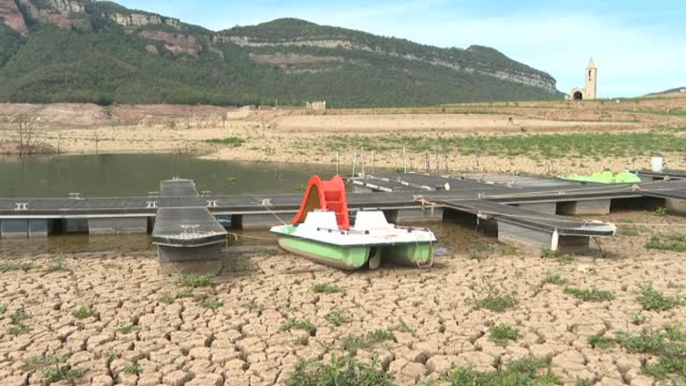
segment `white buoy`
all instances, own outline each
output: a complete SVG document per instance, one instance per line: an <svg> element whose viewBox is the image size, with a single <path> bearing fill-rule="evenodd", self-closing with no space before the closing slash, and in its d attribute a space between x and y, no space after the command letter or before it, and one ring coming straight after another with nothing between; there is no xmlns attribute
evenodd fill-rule
<svg viewBox="0 0 686 386"><path fill-rule="evenodd" d="M652 158L652 171L657 173L661 173L663 170L664 161L663 157L659 157L657 156Z"/></svg>

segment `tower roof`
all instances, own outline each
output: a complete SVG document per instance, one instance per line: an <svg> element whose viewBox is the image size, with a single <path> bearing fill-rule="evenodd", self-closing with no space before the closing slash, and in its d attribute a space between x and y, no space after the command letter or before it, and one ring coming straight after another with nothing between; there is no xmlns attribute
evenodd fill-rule
<svg viewBox="0 0 686 386"><path fill-rule="evenodd" d="M595 69L597 68L593 58L591 56L591 58L587 66L588 69Z"/></svg>

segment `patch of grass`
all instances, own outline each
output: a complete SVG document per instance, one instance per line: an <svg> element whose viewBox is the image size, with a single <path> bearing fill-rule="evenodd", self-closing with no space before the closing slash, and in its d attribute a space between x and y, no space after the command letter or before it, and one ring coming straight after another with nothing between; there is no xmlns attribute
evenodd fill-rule
<svg viewBox="0 0 686 386"><path fill-rule="evenodd" d="M631 323L635 325L640 325L644 323L645 323L646 319L647 319L645 315L639 314L634 314L633 316L632 314L632 319Z"/></svg>
<svg viewBox="0 0 686 386"><path fill-rule="evenodd" d="M574 386L591 386L595 385L597 381L595 379L591 378L580 378L576 377L575 380Z"/></svg>
<svg viewBox="0 0 686 386"><path fill-rule="evenodd" d="M128 363L124 366L123 371L124 373L132 375L139 375L142 370L140 366L136 363Z"/></svg>
<svg viewBox="0 0 686 386"><path fill-rule="evenodd" d="M187 289L189 290L184 290L177 293L176 297L180 299L187 298L191 298L195 297L195 294L191 291L193 290Z"/></svg>
<svg viewBox="0 0 686 386"><path fill-rule="evenodd" d="M190 287L194 288L211 286L214 284L215 276L211 275L185 274L175 274L174 277L176 285L184 287Z"/></svg>
<svg viewBox="0 0 686 386"><path fill-rule="evenodd" d="M670 310L685 303L682 298L678 296L673 297L664 295L664 294L654 289L650 283L638 284L639 290L637 300L642 306L645 311L656 311L658 312Z"/></svg>
<svg viewBox="0 0 686 386"><path fill-rule="evenodd" d="M125 326L118 329L119 332L125 335L136 332L140 329L138 328L140 327L131 325L129 326Z"/></svg>
<svg viewBox="0 0 686 386"><path fill-rule="evenodd" d="M345 291L342 287L336 285L324 283L318 283L314 285L313 290L316 293L340 293Z"/></svg>
<svg viewBox="0 0 686 386"><path fill-rule="evenodd" d="M373 359L371 364L359 363L353 356L348 356L341 358L333 356L329 363L315 362L305 362L301 361L297 363L294 370L286 381L286 386L393 386L390 375L381 369L376 358Z"/></svg>
<svg viewBox="0 0 686 386"><path fill-rule="evenodd" d="M258 311L262 309L261 305L254 299L253 299L245 305L251 311Z"/></svg>
<svg viewBox="0 0 686 386"><path fill-rule="evenodd" d="M643 371L648 374L659 380L667 378L670 375L675 375L678 379L682 381L686 380L686 340L686 334L682 332L680 325L667 325L657 330L646 329L637 335L632 335L625 333L619 333L615 334L615 339L618 344L630 353L634 353L649 354L658 357L658 361L652 361L648 362L643 365Z"/></svg>
<svg viewBox="0 0 686 386"><path fill-rule="evenodd" d="M24 321L30 318L30 314L29 314L22 308L18 308L11 316L10 314L11 324L20 324Z"/></svg>
<svg viewBox="0 0 686 386"><path fill-rule="evenodd" d="M560 254L556 252L549 249L543 249L541 255L542 259L543 258L555 259L560 265L567 265L573 262L575 256L572 254Z"/></svg>
<svg viewBox="0 0 686 386"><path fill-rule="evenodd" d="M105 263L104 265L103 263L103 268L109 270L119 270L123 268L122 265L113 263Z"/></svg>
<svg viewBox="0 0 686 386"><path fill-rule="evenodd" d="M682 284L679 284L672 281L669 281L667 287L671 289L682 289L686 287Z"/></svg>
<svg viewBox="0 0 686 386"><path fill-rule="evenodd" d="M686 235L678 234L670 234L668 235L659 235L653 236L645 246L646 249L661 250L667 251L682 252L686 252Z"/></svg>
<svg viewBox="0 0 686 386"><path fill-rule="evenodd" d="M213 144L226 145L233 147L239 147L243 145L243 144L247 141L239 137L224 137L226 138L222 138L210 139L204 141L204 142Z"/></svg>
<svg viewBox="0 0 686 386"><path fill-rule="evenodd" d="M281 331L285 332L293 330L302 330L307 331L310 335L314 335L318 329L313 325L312 325L309 319L300 320L298 319L290 318L281 324L280 329Z"/></svg>
<svg viewBox="0 0 686 386"><path fill-rule="evenodd" d="M345 323L346 323L346 319L343 316L341 312L336 310L326 314L324 318L330 323L338 327Z"/></svg>
<svg viewBox="0 0 686 386"><path fill-rule="evenodd" d="M395 339L395 335L391 331L380 329L367 333L365 336L349 335L344 338L341 348L354 356L358 350L366 350L371 348L375 345L382 342Z"/></svg>
<svg viewBox="0 0 686 386"><path fill-rule="evenodd" d="M587 341L591 346L593 348L603 349L607 349L615 346L616 342L613 338L609 338L599 334L595 334L588 337Z"/></svg>
<svg viewBox="0 0 686 386"><path fill-rule="evenodd" d="M57 258L50 261L45 270L47 273L51 273L61 271L67 271L68 269L66 266L66 261L62 258Z"/></svg>
<svg viewBox="0 0 686 386"><path fill-rule="evenodd" d="M472 260L475 260L480 261L485 259L486 258L479 249L470 249L468 253L468 258Z"/></svg>
<svg viewBox="0 0 686 386"><path fill-rule="evenodd" d="M21 365L20 370L27 372L41 372L43 377L48 384L57 383L63 381L70 385L74 385L78 379L82 377L84 373L80 370L74 370L69 366L64 364L62 359L55 356L37 356L29 358Z"/></svg>
<svg viewBox="0 0 686 386"><path fill-rule="evenodd" d="M399 325L396 329L397 329L397 331L405 333L412 333L414 332L413 329L404 321L402 319Z"/></svg>
<svg viewBox="0 0 686 386"><path fill-rule="evenodd" d="M174 297L169 293L163 293L158 296L158 302L165 304L170 304L174 302Z"/></svg>
<svg viewBox="0 0 686 386"><path fill-rule="evenodd" d="M34 356L27 359L24 362L20 367L21 370L27 372L32 372L44 369L46 367L60 363L59 358L49 355L47 356L41 355L37 356Z"/></svg>
<svg viewBox="0 0 686 386"><path fill-rule="evenodd" d="M0 263L0 273L4 273L14 271L22 271L26 272L32 270L40 268L37 264L30 263L5 262Z"/></svg>
<svg viewBox="0 0 686 386"><path fill-rule="evenodd" d="M637 236L640 234L638 230L635 226L628 226L624 225L618 227L618 235L623 236L628 236L632 237Z"/></svg>
<svg viewBox="0 0 686 386"><path fill-rule="evenodd" d="M523 358L510 363L502 369L492 372L480 372L476 371L471 367L460 367L454 368L445 375L440 378L440 382L446 382L453 386L523 386L562 385L562 378L551 371L549 363L542 359L532 358Z"/></svg>
<svg viewBox="0 0 686 386"><path fill-rule="evenodd" d="M76 318L81 320L86 319L90 317L95 317L99 314L96 311L89 307L85 307L81 307L76 309L72 311L72 316Z"/></svg>
<svg viewBox="0 0 686 386"><path fill-rule="evenodd" d="M520 301L512 294L503 294L498 291L493 286L488 287L486 295L483 297L475 300L475 309L487 309L496 312L503 312L518 305Z"/></svg>
<svg viewBox="0 0 686 386"><path fill-rule="evenodd" d="M557 273L553 272L546 272L546 276L544 278L541 283L541 285L549 284L558 285L563 285L567 283L567 280L561 276Z"/></svg>
<svg viewBox="0 0 686 386"><path fill-rule="evenodd" d="M520 331L516 328L504 324L500 324L490 330L489 340L496 343L496 344L503 345L507 344L508 341L516 341L520 336Z"/></svg>
<svg viewBox="0 0 686 386"><path fill-rule="evenodd" d="M568 287L564 289L564 293L572 296L578 299L585 301L595 302L610 301L614 299L615 297L614 293L610 291L593 289L582 289L576 288Z"/></svg>
<svg viewBox="0 0 686 386"><path fill-rule="evenodd" d="M7 306L3 304L0 304L0 316L5 314L7 310Z"/></svg>
<svg viewBox="0 0 686 386"><path fill-rule="evenodd" d="M215 299L205 299L199 302L201 307L206 308L213 310L217 310L219 308L223 306L223 303Z"/></svg>

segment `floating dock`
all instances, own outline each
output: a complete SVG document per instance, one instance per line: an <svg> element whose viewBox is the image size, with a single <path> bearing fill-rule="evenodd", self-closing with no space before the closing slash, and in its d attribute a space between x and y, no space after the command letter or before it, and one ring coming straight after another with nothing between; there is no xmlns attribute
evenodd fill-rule
<svg viewBox="0 0 686 386"><path fill-rule="evenodd" d="M188 273L220 273L222 266L222 249L228 241L228 233L205 206L166 206L158 208L151 240L158 248L158 258L161 273L170 274L179 272ZM199 197L198 193L193 180L176 179L161 181L160 186L160 197Z"/></svg>
<svg viewBox="0 0 686 386"><path fill-rule="evenodd" d="M642 183L609 185L588 184L541 177L497 174L471 174L440 176L411 173L403 174L388 173L362 176L346 179L355 191L348 194L349 208L353 216L356 211L364 209L383 210L389 221L397 222L442 220L458 212L476 217L477 201L482 203L481 213L490 212L493 204L508 216L498 216L494 222L513 223L507 220L519 216L513 210L531 211L554 216L590 216L607 214L616 206L648 208L662 206L675 213L686 213L686 179L673 178L660 181L650 180ZM87 198L76 195L63 198L0 198L0 236L5 237L44 237L54 233L88 232L92 234L111 233L152 232L162 208L204 208L212 216L230 218L231 226L237 228L267 228L280 220L286 222L291 220L300 206L301 194L212 195L206 192L200 195L191 180L162 181L159 192L139 197ZM537 219L539 229L551 229L550 223L561 219L556 217ZM560 229L556 232L563 237L573 236ZM554 245L551 232L550 245ZM525 227L520 221L517 226Z"/></svg>

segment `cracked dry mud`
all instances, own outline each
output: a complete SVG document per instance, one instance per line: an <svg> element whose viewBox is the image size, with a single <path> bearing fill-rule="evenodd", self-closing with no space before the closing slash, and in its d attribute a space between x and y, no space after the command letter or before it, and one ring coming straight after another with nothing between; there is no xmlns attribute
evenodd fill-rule
<svg viewBox="0 0 686 386"><path fill-rule="evenodd" d="M488 246L496 241L469 231L447 255L438 257L432 269L410 269L385 266L378 270L346 273L285 254L228 260L225 273L212 287L191 289L196 296L205 294L223 304L215 310L202 307L196 298L175 298L171 303L161 300L187 289L176 285L173 278L161 276L152 250L137 253L93 252L64 255L67 271L48 273L43 269L0 273L0 304L8 307L0 319L0 385L42 385L42 373L21 367L32 357L47 355L65 358L65 363L84 373L75 383L98 385L268 385L284 383L298 359L325 360L341 352L342 341L350 334L360 336L378 329L393 331L395 338L356 352L359 360L367 361L376 353L383 368L391 374L395 385L412 385L437 376L454 365L472 365L479 370L492 370L519 357L536 356L551 359L553 370L562 376L565 383L574 385L576 379L595 379L598 385L652 385L655 381L641 372L642 360L651 360L644 355L630 354L620 348L600 349L589 347L587 337L599 333L632 332L686 320L686 306L659 313L643 311L636 300L636 284L650 281L657 290L674 296L685 282L686 261L681 253L646 251L643 247L652 230L635 237L622 236L601 242L608 257L576 257L570 264L521 253L507 256ZM538 286L548 272L556 272L575 287L612 290L617 298L606 302L584 302L563 293L563 287L550 284ZM488 283L519 299L519 306L501 313L474 309L474 299L483 296ZM501 347L488 340L488 330L496 322L519 328L522 337ZM30 316L24 322L31 330L17 336L8 333L12 312L23 307ZM283 330L280 326L289 319L309 320L317 331ZM318 282L341 286L343 293L315 293L312 288ZM83 306L92 308L98 315L77 320L71 312ZM32 256L18 259L45 267L52 256ZM643 213L640 221L684 223L680 218L657 219ZM484 251L485 259L471 259L467 250L477 245ZM325 317L336 310L344 317L339 327ZM637 313L646 316L642 326L631 323ZM126 366L137 362L139 374L125 372Z"/></svg>

